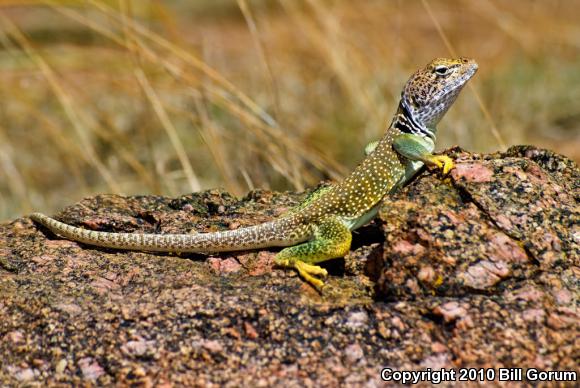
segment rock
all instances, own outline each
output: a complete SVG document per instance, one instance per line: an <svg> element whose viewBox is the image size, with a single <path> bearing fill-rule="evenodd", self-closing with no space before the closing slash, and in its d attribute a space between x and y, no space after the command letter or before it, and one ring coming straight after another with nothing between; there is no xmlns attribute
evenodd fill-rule
<svg viewBox="0 0 580 388"><path fill-rule="evenodd" d="M24 382L33 380L37 375L34 370L30 368L25 368L27 369L22 369L18 371L14 374L14 377L19 381Z"/></svg>
<svg viewBox="0 0 580 388"><path fill-rule="evenodd" d="M463 317L467 314L467 308L470 306L462 306L459 302L453 301L436 307L433 309L433 313L442 317L445 323L449 323Z"/></svg>
<svg viewBox="0 0 580 388"><path fill-rule="evenodd" d="M277 248L219 255L154 254L101 249L59 239L24 218L0 225L0 386L14 386L32 382L42 385L115 385L172 386L229 385L233 386L320 385L380 386L380 367L406 370L471 367L533 367L545 370L577 370L578 311L580 170L572 161L551 152L530 147L514 147L504 153L477 156L455 148L450 152L458 167L445 180L437 173L425 171L412 184L384 202L379 219L355 232L351 253L345 258L322 263L330 273L322 296L303 283L294 272L272 267ZM239 200L218 189L172 199L156 196L123 197L109 194L88 198L56 215L63 221L88 228L119 232L184 233L236 229L273 219L308 195L257 190Z"/></svg>
<svg viewBox="0 0 580 388"><path fill-rule="evenodd" d="M559 270L573 266L580 267L580 246L573 236L580 223L580 212L578 202L580 198L580 172L572 167L572 162L549 151L533 149L529 147L515 147L502 154L482 155L470 154L457 149L452 153L458 167L450 173L450 179L442 182L435 175L427 174L396 195L386 200L379 215L383 221L386 240L383 251L383 271L377 284L386 298L412 298L433 294L452 296L459 296L474 290L491 292L509 280L527 277L540 270ZM534 155L535 160L545 161L540 165L529 158L512 156L521 154ZM422 287L414 287L416 278ZM544 169L543 165L549 165L552 169Z"/></svg>
<svg viewBox="0 0 580 388"><path fill-rule="evenodd" d="M156 349L155 347L156 341L148 341L142 338L135 340L129 341L123 345L122 345L121 349L125 354L129 355L138 356L151 355L155 354Z"/></svg>
<svg viewBox="0 0 580 388"><path fill-rule="evenodd" d="M354 344L348 345L345 349L345 357L347 361L349 364L353 364L360 360L364 357L364 353L362 347L357 343Z"/></svg>
<svg viewBox="0 0 580 388"><path fill-rule="evenodd" d="M95 380L102 376L105 372L101 366L95 361L89 357L78 360L78 365L84 378L88 380Z"/></svg>
<svg viewBox="0 0 580 388"><path fill-rule="evenodd" d="M356 311L358 312L353 312L348 315L347 321L345 325L348 329L355 330L367 327L368 319L368 314L364 311Z"/></svg>
<svg viewBox="0 0 580 388"><path fill-rule="evenodd" d="M61 360L57 362L55 369L56 374L59 374L63 373L67 366L67 360L65 359L61 359Z"/></svg>

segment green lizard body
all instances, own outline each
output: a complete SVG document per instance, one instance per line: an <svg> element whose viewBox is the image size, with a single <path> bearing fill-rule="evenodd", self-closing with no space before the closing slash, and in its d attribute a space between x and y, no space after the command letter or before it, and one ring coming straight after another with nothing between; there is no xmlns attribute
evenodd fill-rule
<svg viewBox="0 0 580 388"><path fill-rule="evenodd" d="M195 234L157 234L115 233L91 231L65 224L39 213L32 214L31 218L57 234L69 239L92 245L117 249L171 252L219 252L262 248L276 246L287 247L278 253L275 260L277 265L296 269L305 280L320 289L324 283L318 278L326 276L326 271L314 264L331 259L344 256L349 251L352 238L351 231L365 224L375 216L383 198L408 183L424 163L437 166L446 174L453 166L452 160L446 156L433 155L436 125L454 101L465 84L476 73L477 65L472 59L461 58L457 59L436 59L415 73L406 84L402 92L400 104L391 124L381 139L366 147L367 156L348 177L341 182L315 192L306 201L274 221L236 230Z"/></svg>

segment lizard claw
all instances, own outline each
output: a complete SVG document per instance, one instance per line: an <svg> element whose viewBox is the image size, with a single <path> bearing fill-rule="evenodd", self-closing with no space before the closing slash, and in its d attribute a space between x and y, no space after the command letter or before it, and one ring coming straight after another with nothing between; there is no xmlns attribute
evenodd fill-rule
<svg viewBox="0 0 580 388"><path fill-rule="evenodd" d="M298 260L294 265L295 268L299 273L302 278L313 286L319 291L324 287L324 282L316 277L314 276L326 277L328 274L326 270L318 266L307 264Z"/></svg>
<svg viewBox="0 0 580 388"><path fill-rule="evenodd" d="M317 277L320 277L324 278L328 275L327 271L323 268L319 266L308 264L302 261L298 260L293 260L283 259L276 261L276 265L283 267L292 268L296 269L301 277L319 291L321 291L324 286L324 282Z"/></svg>
<svg viewBox="0 0 580 388"><path fill-rule="evenodd" d="M434 155L430 158L430 162L434 164L439 168L443 170L442 171L443 175L447 175L454 167L455 169L455 165L452 159L445 155Z"/></svg>

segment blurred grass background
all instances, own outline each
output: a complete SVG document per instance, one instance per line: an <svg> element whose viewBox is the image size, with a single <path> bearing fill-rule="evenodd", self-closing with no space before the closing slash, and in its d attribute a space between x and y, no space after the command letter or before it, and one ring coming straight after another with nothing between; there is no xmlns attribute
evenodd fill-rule
<svg viewBox="0 0 580 388"><path fill-rule="evenodd" d="M580 160L580 2L571 0L513 1L491 0L363 0L224 0L106 1L0 1L0 221L36 210L51 213L86 196L105 192L174 195L219 186L241 196L250 188L300 189L324 179L339 179L361 160L365 144L381 135L395 110L402 85L414 70L436 57L449 55L449 49L477 59L481 67L471 89L467 90L439 126L438 149L457 144L472 151L490 152L514 144L536 144Z"/></svg>

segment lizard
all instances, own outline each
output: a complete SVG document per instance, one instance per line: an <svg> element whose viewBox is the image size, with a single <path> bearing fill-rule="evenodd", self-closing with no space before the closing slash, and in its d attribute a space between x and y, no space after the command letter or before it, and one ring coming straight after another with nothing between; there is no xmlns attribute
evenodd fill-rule
<svg viewBox="0 0 580 388"><path fill-rule="evenodd" d="M477 71L479 65L472 59L461 57L452 59L444 58L435 59L414 73L404 85L398 107L390 125L379 140L371 143L365 148L366 157L343 181L330 186L324 187L313 193L302 203L272 221L233 230L206 233L172 234L117 233L89 230L69 225L39 213L31 214L31 219L45 227L55 234L71 240L94 246L125 250L134 250L160 252L183 252L212 253L278 247L285 247L275 255L275 266L295 269L303 279L320 291L328 272L317 264L328 260L345 256L351 249L352 231L364 225L375 217L384 197L395 192L410 182L424 165L433 166L445 175L455 166L453 160L447 156L433 154L437 124L454 102L462 89Z"/></svg>

